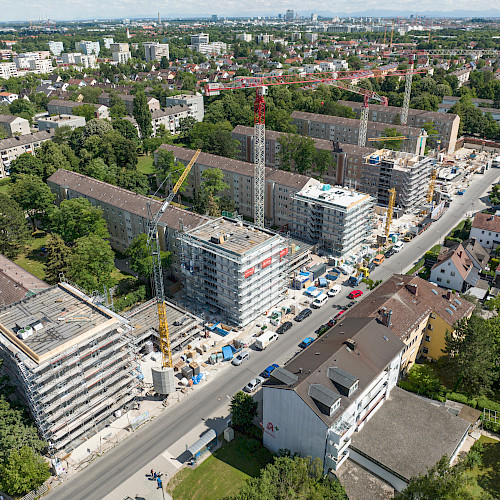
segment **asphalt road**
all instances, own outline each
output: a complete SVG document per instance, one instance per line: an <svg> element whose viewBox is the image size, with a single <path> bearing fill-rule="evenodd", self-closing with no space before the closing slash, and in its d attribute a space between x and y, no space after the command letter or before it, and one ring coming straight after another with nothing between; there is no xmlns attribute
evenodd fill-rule
<svg viewBox="0 0 500 500"><path fill-rule="evenodd" d="M294 327L266 348L263 352L251 351L251 358L239 367L230 366L225 372L201 386L181 402L141 428L78 474L67 480L48 495L51 500L97 500L107 495L119 484L129 478L138 470L179 440L204 418L220 410L227 404L227 398L245 386L247 382L272 363L282 364L300 351L297 344L306 336L314 336L314 331L323 324L339 310L338 306L348 303L347 295L351 289L345 287L338 296L329 300L326 304L301 323L294 322ZM447 212L424 233L405 245L402 251L388 259L370 275L374 280L387 278L394 273L405 272L413 266L427 250L437 243L469 212L482 209L484 204L479 200L499 177L500 169L491 169L481 176L476 177L464 196L455 198ZM206 422L207 427L217 425L217 421ZM366 291L365 284L357 287Z"/></svg>

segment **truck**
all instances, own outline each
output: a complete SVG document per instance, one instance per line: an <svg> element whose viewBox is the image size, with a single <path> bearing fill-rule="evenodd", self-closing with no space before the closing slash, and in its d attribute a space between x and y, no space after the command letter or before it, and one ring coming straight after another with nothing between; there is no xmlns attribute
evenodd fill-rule
<svg viewBox="0 0 500 500"><path fill-rule="evenodd" d="M267 331L258 337L255 342L255 347L259 350L263 350L273 341L278 339L278 335L276 332L272 331Z"/></svg>

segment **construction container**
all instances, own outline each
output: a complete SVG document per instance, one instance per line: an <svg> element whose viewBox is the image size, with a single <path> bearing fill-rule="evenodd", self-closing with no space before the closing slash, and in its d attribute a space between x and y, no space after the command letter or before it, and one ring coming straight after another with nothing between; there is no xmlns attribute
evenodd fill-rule
<svg viewBox="0 0 500 500"><path fill-rule="evenodd" d="M171 394L175 392L175 385L174 372L173 368L169 367L153 367L152 370L153 387L156 393L163 395Z"/></svg>
<svg viewBox="0 0 500 500"><path fill-rule="evenodd" d="M195 376L199 374L200 372L200 367L197 363L193 362L189 365L193 372L193 376Z"/></svg>
<svg viewBox="0 0 500 500"><path fill-rule="evenodd" d="M184 378L191 379L193 376L193 370L189 365L185 365L182 369L181 371Z"/></svg>
<svg viewBox="0 0 500 500"><path fill-rule="evenodd" d="M229 427L225 429L223 435L224 435L224 439L228 442L232 441L234 438L234 432L233 428Z"/></svg>

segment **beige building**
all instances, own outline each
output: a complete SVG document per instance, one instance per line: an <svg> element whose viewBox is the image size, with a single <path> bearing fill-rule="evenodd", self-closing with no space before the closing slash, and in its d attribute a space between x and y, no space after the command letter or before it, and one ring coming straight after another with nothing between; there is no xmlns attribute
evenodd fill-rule
<svg viewBox="0 0 500 500"><path fill-rule="evenodd" d="M452 154L455 149L457 137L459 129L460 119L459 115L414 109L410 108L408 114L408 126L415 127L421 129L425 123L432 122L439 134L439 138L442 142L441 147L446 149L447 153ZM393 106L386 106L370 104L368 120L375 122L379 122L389 124L393 124L400 119L402 108ZM359 118L361 111L362 103L350 101L344 101L340 100L339 104L352 108Z"/></svg>
<svg viewBox="0 0 500 500"><path fill-rule="evenodd" d="M0 128L1 126L9 137L16 135L24 135L30 133L30 126L28 120L17 116L7 115L0 114Z"/></svg>
<svg viewBox="0 0 500 500"><path fill-rule="evenodd" d="M185 192L186 196L193 198L195 190L200 188L202 181L202 174L204 170L215 168L222 170L224 174L224 181L230 186L223 194L227 196L234 201L239 214L253 220L254 216L254 164L201 152L189 175L189 184ZM291 172L266 168L265 177L265 220L267 225L281 227L290 223L292 215L292 196L299 191L309 186L320 184L318 181L307 176ZM180 161L186 164L190 161L195 152L189 149L171 145L163 144L159 149L164 149L172 152L176 160Z"/></svg>
<svg viewBox="0 0 500 500"><path fill-rule="evenodd" d="M129 115L133 113L133 101L135 96L126 94L116 93L117 97L123 101L125 105L126 111ZM153 97L146 97L149 110L153 112L161 109L159 100ZM99 104L107 106L108 108L111 107L111 98L109 93L104 92L99 95L98 100Z"/></svg>
<svg viewBox="0 0 500 500"><path fill-rule="evenodd" d="M109 108L103 104L85 103L59 99L55 99L48 102L47 109L50 115L58 115L65 114L70 115L74 114L74 108L84 105L91 106L95 108L95 117L101 119L109 119Z"/></svg>
<svg viewBox="0 0 500 500"><path fill-rule="evenodd" d="M144 43L145 55L146 61L161 61L162 57L169 59L169 44L161 44L157 42Z"/></svg>
<svg viewBox="0 0 500 500"><path fill-rule="evenodd" d="M70 171L60 169L47 179L47 183L56 196L56 203L69 199L82 197L87 198L92 205L100 207L107 224L110 235L109 241L113 248L123 253L137 236L148 231L148 203L151 203L151 211L155 215L161 206L161 202L132 192L116 186ZM170 205L160 220L158 228L160 245L162 249L172 252L172 272L178 276L179 264L179 254L178 235L179 231L194 228L211 219Z"/></svg>
<svg viewBox="0 0 500 500"><path fill-rule="evenodd" d="M0 178L5 177L9 172L11 163L23 153L29 153L34 154L37 148L44 142L52 139L55 131L53 130L46 130L44 131L31 134L27 134L6 139L0 140Z"/></svg>

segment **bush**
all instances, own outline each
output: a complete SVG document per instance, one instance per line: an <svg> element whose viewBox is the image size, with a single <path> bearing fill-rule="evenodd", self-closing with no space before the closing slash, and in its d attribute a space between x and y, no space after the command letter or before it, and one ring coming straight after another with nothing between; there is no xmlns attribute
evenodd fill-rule
<svg viewBox="0 0 500 500"><path fill-rule="evenodd" d="M482 424L483 428L490 431L497 433L500 433L500 424L496 424L492 422L487 421L483 421Z"/></svg>
<svg viewBox="0 0 500 500"><path fill-rule="evenodd" d="M476 408L478 402L474 399L470 399L465 395L460 393L452 392L446 394L446 399L471 406L472 408Z"/></svg>
<svg viewBox="0 0 500 500"><path fill-rule="evenodd" d="M482 411L485 408L497 411L500 411L500 403L490 400L483 396L481 396L477 398L477 408Z"/></svg>
<svg viewBox="0 0 500 500"><path fill-rule="evenodd" d="M135 291L129 292L126 296L119 298L114 301L114 305L117 310L121 311L130 306L136 303L145 299L146 297L146 286L141 284Z"/></svg>

